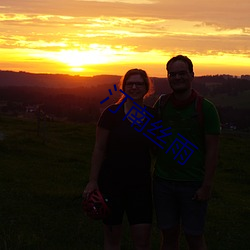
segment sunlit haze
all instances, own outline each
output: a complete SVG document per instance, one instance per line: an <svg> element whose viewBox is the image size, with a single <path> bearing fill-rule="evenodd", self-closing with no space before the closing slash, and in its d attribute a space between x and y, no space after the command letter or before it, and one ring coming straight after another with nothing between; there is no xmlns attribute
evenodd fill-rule
<svg viewBox="0 0 250 250"><path fill-rule="evenodd" d="M35 73L53 73L89 76L103 74L123 75L130 68L141 68L146 70L150 76L162 77L166 75L165 64L174 55L181 54L189 56L194 64L195 75L229 74L238 76L250 73L250 0L235 1L229 0L210 1L190 0L167 0L98 0L94 1L74 0L36 0L32 1L24 0L1 0L0 7L0 51L1 55L0 70L25 71Z"/></svg>

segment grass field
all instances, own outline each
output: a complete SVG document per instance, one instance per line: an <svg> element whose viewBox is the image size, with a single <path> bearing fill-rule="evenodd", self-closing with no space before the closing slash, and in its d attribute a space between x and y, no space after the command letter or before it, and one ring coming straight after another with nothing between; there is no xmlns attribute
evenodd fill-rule
<svg viewBox="0 0 250 250"><path fill-rule="evenodd" d="M95 128L93 124L78 124L58 122L48 122L41 132L44 132L38 137L36 122L28 119L23 119L0 117L0 131L5 135L0 142L0 250L7 250L51 250L81 250L102 250L102 224L98 221L92 221L84 216L81 207L81 193L87 181L90 163L90 159L94 141ZM233 135L222 135L221 142L220 160L216 176L213 194L209 207L206 230L206 236L210 250L250 250L249 236L250 222L250 170L249 137L240 137ZM129 234L127 223L125 223L124 234L122 245L122 250L133 250ZM159 233L154 223L152 239L152 249L157 250L159 246ZM181 249L186 249L183 240Z"/></svg>

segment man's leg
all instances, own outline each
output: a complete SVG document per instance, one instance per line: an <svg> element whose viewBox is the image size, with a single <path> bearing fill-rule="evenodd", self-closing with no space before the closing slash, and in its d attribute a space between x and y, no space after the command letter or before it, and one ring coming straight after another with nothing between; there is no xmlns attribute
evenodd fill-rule
<svg viewBox="0 0 250 250"><path fill-rule="evenodd" d="M186 233L186 238L189 248L189 250L207 250L207 248L204 237L203 235L198 236L188 235Z"/></svg>
<svg viewBox="0 0 250 250"><path fill-rule="evenodd" d="M162 241L160 250L179 250L180 223L180 208L178 198L176 194L176 187L175 182L171 181L164 180L159 178L154 179L154 197L155 211L157 220L157 224L161 232Z"/></svg>
<svg viewBox="0 0 250 250"><path fill-rule="evenodd" d="M179 250L179 244L180 230L180 226L178 226L176 227L171 229L165 230L161 230L162 241L161 242L161 246L160 250Z"/></svg>
<svg viewBox="0 0 250 250"><path fill-rule="evenodd" d="M198 201L193 199L194 195L201 184L193 182L194 183L187 183L181 186L180 188L181 204L182 208L181 210L182 224L184 231L186 239L188 245L190 250L206 250L206 244L204 238L204 233L205 221L207 209L207 205L208 205L207 201Z"/></svg>

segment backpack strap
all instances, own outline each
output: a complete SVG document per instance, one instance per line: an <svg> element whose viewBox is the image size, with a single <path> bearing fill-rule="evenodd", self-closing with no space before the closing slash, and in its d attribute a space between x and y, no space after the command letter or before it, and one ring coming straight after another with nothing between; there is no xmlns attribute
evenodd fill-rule
<svg viewBox="0 0 250 250"><path fill-rule="evenodd" d="M162 94L158 99L157 104L158 102L157 113L157 114L159 118L161 117L161 113L162 109L168 101L170 97L171 94Z"/></svg>
<svg viewBox="0 0 250 250"><path fill-rule="evenodd" d="M202 108L203 104L204 97L202 96L197 92L197 96L195 100L195 110L197 114L199 122L199 124L202 126L200 127L204 127L204 116ZM164 107L169 100L171 93L167 94L162 94L158 99L157 104L158 102L157 110L157 114L160 119L161 115L162 109Z"/></svg>
<svg viewBox="0 0 250 250"><path fill-rule="evenodd" d="M203 126L204 128L204 116L202 108L203 104L204 97L202 96L198 93L197 92L197 96L195 102L195 109L197 113L199 122L202 128Z"/></svg>

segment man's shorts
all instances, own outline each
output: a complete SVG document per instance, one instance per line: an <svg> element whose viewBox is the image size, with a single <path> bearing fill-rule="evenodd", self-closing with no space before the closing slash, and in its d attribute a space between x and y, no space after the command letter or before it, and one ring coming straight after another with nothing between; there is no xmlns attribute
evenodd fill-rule
<svg viewBox="0 0 250 250"><path fill-rule="evenodd" d="M108 205L111 209L111 215L107 218L103 220L104 224L109 225L121 225L123 220L125 212L130 225L143 224L152 224L152 206L153 208L151 184L146 186L144 186L133 188L126 188L122 189L118 188L114 189L111 193L105 195L105 197L108 197Z"/></svg>
<svg viewBox="0 0 250 250"><path fill-rule="evenodd" d="M202 184L200 182L190 181L169 181L158 177L154 177L153 186L153 193L156 216L157 220L157 224L160 229L165 230L173 228L181 224L185 233L191 235L202 235L204 231L206 213L207 209L207 201L198 201L192 199L196 192Z"/></svg>

